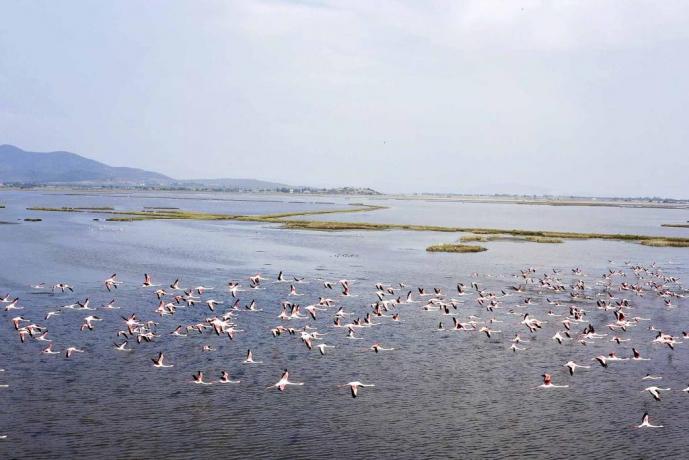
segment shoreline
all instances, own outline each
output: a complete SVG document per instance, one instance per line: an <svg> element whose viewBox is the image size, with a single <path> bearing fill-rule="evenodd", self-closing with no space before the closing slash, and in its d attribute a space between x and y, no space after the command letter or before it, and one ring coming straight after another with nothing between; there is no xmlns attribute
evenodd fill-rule
<svg viewBox="0 0 689 460"><path fill-rule="evenodd" d="M386 200L459 203L504 204L552 206L602 207L668 209L689 209L689 199L644 199L636 197L624 198L602 197L538 196L508 195L438 194L383 194L375 195L313 192L309 193L299 192L289 193L274 191L243 191L206 189L198 190L119 188L40 187L28 188L0 186L0 192L7 191L37 192L55 195L80 196L115 196L126 197L134 194L148 198L181 199L192 199L181 196L169 196L151 195L157 193L165 195L177 194L196 195L193 199L202 199L197 195L216 194L242 196L247 198L207 198L211 200L242 201L260 201L249 199L252 195L258 197L298 197L302 198L313 197L323 198L334 197L349 199L364 199L372 201L382 201Z"/></svg>

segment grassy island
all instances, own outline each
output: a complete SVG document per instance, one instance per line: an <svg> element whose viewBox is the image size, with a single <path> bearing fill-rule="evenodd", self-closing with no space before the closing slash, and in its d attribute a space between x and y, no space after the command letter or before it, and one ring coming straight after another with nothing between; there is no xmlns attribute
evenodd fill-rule
<svg viewBox="0 0 689 460"><path fill-rule="evenodd" d="M64 212L84 212L110 215L105 220L113 222L129 222L149 220L215 220L271 223L278 224L287 229L334 231L356 230L377 231L394 230L455 233L468 233L461 239L461 243L475 241L479 242L498 241L520 241L540 243L561 243L565 240L573 240L596 239L633 242L656 247L689 247L689 237L674 237L628 234L570 232L470 227L461 227L430 225L329 221L292 219L295 217L331 214L375 211L386 207L358 203L349 208L315 211L303 211L258 215L240 215L222 214L161 208L150 208L139 211L116 211L112 208L78 208L66 207L56 208L42 207L26 208L33 211ZM483 249L464 250L460 247L470 245L452 244L449 246L461 246L455 251L450 250L445 252L477 252ZM447 249L446 245L435 245L430 248L441 247ZM432 252L441 249L428 249Z"/></svg>
<svg viewBox="0 0 689 460"><path fill-rule="evenodd" d="M430 246L426 248L426 251L431 252L437 252L460 253L471 253L482 252L487 250L486 248L478 245L469 245L457 243L446 243L444 244L439 244Z"/></svg>

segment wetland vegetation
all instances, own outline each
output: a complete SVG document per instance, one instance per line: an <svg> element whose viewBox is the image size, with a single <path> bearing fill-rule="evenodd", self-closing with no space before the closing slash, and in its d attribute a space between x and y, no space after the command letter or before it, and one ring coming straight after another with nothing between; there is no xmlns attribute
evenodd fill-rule
<svg viewBox="0 0 689 460"><path fill-rule="evenodd" d="M649 239L641 241L640 240L640 244L647 246L658 247L689 247L689 241L679 241L668 239L660 239Z"/></svg>
<svg viewBox="0 0 689 460"><path fill-rule="evenodd" d="M487 250L486 248L478 245L470 245L458 243L445 243L443 244L432 245L426 248L426 252L437 252L460 253L471 253L482 252Z"/></svg>
<svg viewBox="0 0 689 460"><path fill-rule="evenodd" d="M515 241L543 243L561 243L563 242L562 238L538 236L516 236L500 234L498 235L489 235L471 234L460 237L460 242L478 242L501 241Z"/></svg>
<svg viewBox="0 0 689 460"><path fill-rule="evenodd" d="M241 215L223 214L162 208L145 208L141 211L117 211L110 207L91 208L87 207L35 207L26 209L34 211L63 212L85 212L111 215L104 220L115 222L128 222L150 220L227 220L251 222L260 222L281 224L283 228L292 229L330 231L361 230L374 231L392 230L459 233L469 233L462 238L461 243L475 241L479 242L502 241L516 241L542 243L561 243L565 240L597 239L635 242L654 247L689 247L689 237L675 237L614 233L591 233L560 231L549 231L428 225L358 222L328 221L292 219L296 217L374 211L387 207L356 203L347 208L311 211L302 211L257 215ZM460 250L452 252L467 252Z"/></svg>

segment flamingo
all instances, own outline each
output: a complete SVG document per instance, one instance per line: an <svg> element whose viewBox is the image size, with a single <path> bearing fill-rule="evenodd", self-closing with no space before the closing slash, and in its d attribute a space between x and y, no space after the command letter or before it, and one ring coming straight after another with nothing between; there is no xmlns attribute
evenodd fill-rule
<svg viewBox="0 0 689 460"><path fill-rule="evenodd" d="M289 374L286 368L285 369L279 381L272 385L266 388L268 389L275 388L282 392L285 391L286 387L289 385L301 386L305 384L302 382L297 383L295 382L291 382L288 380Z"/></svg>

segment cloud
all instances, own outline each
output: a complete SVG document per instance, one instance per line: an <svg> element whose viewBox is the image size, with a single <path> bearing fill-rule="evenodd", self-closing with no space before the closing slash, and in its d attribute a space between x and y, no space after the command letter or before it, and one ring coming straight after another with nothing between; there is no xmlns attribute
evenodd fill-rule
<svg viewBox="0 0 689 460"><path fill-rule="evenodd" d="M689 4L685 2L599 1L594 2L498 1L269 1L134 2L49 4L41 9L24 2L10 5L0 37L0 132L1 140L35 150L69 149L114 164L150 168L176 177L251 177L317 185L372 185L387 191L457 191L540 187L562 193L619 194L685 194L682 181L671 174L648 174L648 163L672 164L674 170L689 167L685 108L689 102L688 62L685 58L689 37Z"/></svg>

